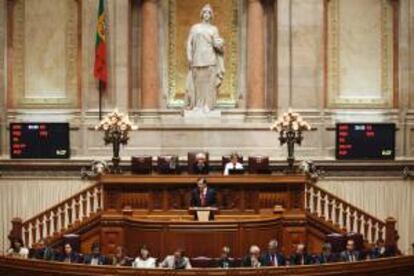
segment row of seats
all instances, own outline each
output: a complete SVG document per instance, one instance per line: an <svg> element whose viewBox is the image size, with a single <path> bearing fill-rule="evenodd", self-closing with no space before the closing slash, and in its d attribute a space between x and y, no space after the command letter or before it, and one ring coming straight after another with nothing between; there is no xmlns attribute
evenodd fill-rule
<svg viewBox="0 0 414 276"><path fill-rule="evenodd" d="M179 157L176 155L162 155L157 157L156 168L153 167L153 156L142 155L144 156L131 156L131 172L137 174L150 174L153 170L161 174L177 174L182 172L182 169L179 164ZM248 166L245 170L251 174L263 174L270 173L269 158L268 156L248 156ZM190 174L198 174L194 169L194 165L196 164L198 156L203 156L207 171L210 170L209 152L188 152L186 171ZM232 156L226 155L222 157L222 167L224 168L226 164L230 162ZM238 156L238 162L243 164L244 160L243 156Z"/></svg>

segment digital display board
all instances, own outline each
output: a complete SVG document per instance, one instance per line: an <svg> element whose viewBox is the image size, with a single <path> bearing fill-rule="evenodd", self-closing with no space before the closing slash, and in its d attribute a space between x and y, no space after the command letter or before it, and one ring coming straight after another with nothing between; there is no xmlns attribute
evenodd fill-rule
<svg viewBox="0 0 414 276"><path fill-rule="evenodd" d="M65 159L70 157L69 130L69 123L10 123L10 158L35 159L47 159Z"/></svg>
<svg viewBox="0 0 414 276"><path fill-rule="evenodd" d="M336 158L340 160L356 160L360 159L381 160L391 160L395 158L395 133L396 129L395 124L391 123L337 123L336 128Z"/></svg>

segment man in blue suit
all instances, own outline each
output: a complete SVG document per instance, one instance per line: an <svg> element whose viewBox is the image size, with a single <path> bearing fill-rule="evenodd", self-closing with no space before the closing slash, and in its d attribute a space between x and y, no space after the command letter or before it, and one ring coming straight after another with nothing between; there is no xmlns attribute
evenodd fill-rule
<svg viewBox="0 0 414 276"><path fill-rule="evenodd" d="M100 246L98 243L94 243L91 248L92 254L88 255L85 256L84 261L85 264L94 265L105 265L108 263L106 258L105 256L101 254Z"/></svg>

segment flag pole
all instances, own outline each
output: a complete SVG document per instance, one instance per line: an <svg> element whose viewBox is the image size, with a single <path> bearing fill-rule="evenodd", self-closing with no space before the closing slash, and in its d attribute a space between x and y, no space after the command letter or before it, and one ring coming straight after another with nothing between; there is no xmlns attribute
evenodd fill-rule
<svg viewBox="0 0 414 276"><path fill-rule="evenodd" d="M99 80L99 120L102 120L102 98L103 88L103 84L101 80Z"/></svg>

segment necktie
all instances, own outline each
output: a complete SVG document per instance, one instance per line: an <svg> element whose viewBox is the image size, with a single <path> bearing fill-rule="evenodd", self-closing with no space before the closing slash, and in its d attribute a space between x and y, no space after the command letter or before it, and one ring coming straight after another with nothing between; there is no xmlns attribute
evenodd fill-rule
<svg viewBox="0 0 414 276"><path fill-rule="evenodd" d="M200 195L201 199L201 206L205 206L206 204L206 197L204 191L202 191Z"/></svg>

